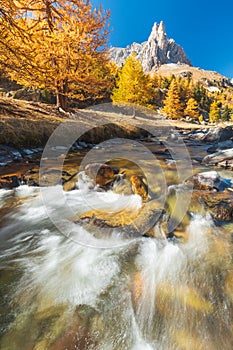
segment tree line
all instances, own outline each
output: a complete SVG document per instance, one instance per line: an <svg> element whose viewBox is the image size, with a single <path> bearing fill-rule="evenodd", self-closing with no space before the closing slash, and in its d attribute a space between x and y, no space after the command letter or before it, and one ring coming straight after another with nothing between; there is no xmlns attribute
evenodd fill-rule
<svg viewBox="0 0 233 350"><path fill-rule="evenodd" d="M134 54L127 59L124 65L120 68L110 61L108 55L109 11L105 11L101 8L94 8L88 0L32 0L28 1L24 0L0 0L0 67L2 72L12 80L25 87L30 87L48 91L57 96L57 106L65 110L67 106L67 99L89 100L92 104L101 99L110 99L115 102L133 103L155 109L160 109L168 118L175 119L186 117L201 121L208 118L211 123L230 119L233 111L233 89L229 88L212 93L205 88L201 83L194 83L191 77L185 78L172 76L168 77L159 76L156 72L152 74L145 74L141 64Z"/></svg>
<svg viewBox="0 0 233 350"><path fill-rule="evenodd" d="M119 71L115 87L112 94L113 101L120 102L133 103L155 109L159 109L170 119L178 119L186 117L192 119L202 122L205 118L212 122L226 121L230 120L233 114L233 89L229 87L221 90L217 89L214 93L205 88L201 82L194 82L190 76L186 78L178 77L174 75L168 76L160 76L155 72L152 74L145 74L142 66L134 53L132 56L127 59L124 65Z"/></svg>

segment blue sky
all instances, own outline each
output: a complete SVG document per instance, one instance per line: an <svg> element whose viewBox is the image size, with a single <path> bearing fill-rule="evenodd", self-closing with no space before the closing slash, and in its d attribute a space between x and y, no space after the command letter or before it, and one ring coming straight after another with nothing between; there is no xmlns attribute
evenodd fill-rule
<svg viewBox="0 0 233 350"><path fill-rule="evenodd" d="M176 42L182 46L194 66L217 71L233 79L233 0L174 0L146 0L142 1L132 0L90 0L94 6L102 4L104 9L109 9L111 13L110 23L111 27L110 44L113 46L119 46L123 47L134 42L142 42L147 40L152 28L154 22L164 21L168 37L174 38Z"/></svg>

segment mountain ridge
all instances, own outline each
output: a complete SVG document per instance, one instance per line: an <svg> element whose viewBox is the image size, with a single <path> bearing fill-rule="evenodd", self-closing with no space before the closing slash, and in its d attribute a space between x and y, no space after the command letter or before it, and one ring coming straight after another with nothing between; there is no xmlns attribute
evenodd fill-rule
<svg viewBox="0 0 233 350"><path fill-rule="evenodd" d="M143 68L145 72L149 72L153 71L157 69L164 64L175 63L179 63L186 64L190 66L192 65L186 54L184 50L181 46L176 43L174 39L169 39L167 36L164 23L162 20L159 24L155 22L153 26L152 30L149 36L148 40L140 44L135 42L129 45L124 48L116 47L112 47L109 51L110 60L114 62L119 66L122 66L127 58L133 53L135 52L137 58L141 61Z"/></svg>

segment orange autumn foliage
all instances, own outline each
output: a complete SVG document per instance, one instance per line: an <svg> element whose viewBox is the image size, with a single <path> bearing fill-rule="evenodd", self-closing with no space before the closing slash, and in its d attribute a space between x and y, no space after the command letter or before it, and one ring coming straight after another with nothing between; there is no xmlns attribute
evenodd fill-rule
<svg viewBox="0 0 233 350"><path fill-rule="evenodd" d="M112 86L112 82L106 49L106 44L108 32L107 25L109 14L101 9L93 9L91 4L86 0L59 1L47 0L16 1L8 0L5 4L5 8L0 19L0 33L4 33L0 41L0 62L5 68L12 79L25 86L46 89L57 95L58 106L65 108L65 102L67 96L83 99L89 96L102 97Z"/></svg>

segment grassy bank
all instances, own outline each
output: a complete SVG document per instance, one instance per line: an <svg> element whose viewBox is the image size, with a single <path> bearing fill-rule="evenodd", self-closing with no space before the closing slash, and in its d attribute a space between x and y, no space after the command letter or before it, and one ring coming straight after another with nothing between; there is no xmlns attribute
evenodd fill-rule
<svg viewBox="0 0 233 350"><path fill-rule="evenodd" d="M110 104L93 107L92 109L78 110L73 110L71 114L67 114L59 113L55 106L41 103L24 101L0 97L0 144L12 146L17 148L24 147L29 147L44 146L52 133L61 122L68 121L84 126L91 130L81 137L82 141L97 143L113 137L122 137L135 138L147 135L143 127L151 128L163 126L163 122L160 116L152 112L136 111L136 118L133 118L132 110L119 107L114 107ZM169 121L170 126L185 129L192 129L206 127L206 126L179 121ZM105 124L97 128L95 127L98 122Z"/></svg>

